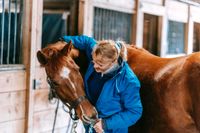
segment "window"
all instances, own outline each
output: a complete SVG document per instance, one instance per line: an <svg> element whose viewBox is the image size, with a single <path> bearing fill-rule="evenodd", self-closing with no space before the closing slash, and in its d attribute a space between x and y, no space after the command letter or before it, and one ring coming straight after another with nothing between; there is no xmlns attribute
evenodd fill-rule
<svg viewBox="0 0 200 133"><path fill-rule="evenodd" d="M117 40L118 39L122 40L128 43L130 42L132 25L132 14L125 13L111 10L99 8L95 7L94 12L93 30L93 34L94 38L98 40L107 39Z"/></svg>
<svg viewBox="0 0 200 133"><path fill-rule="evenodd" d="M23 1L21 0L1 0L0 3L0 65L5 64L21 64L22 62L22 38L21 21L22 23L22 5Z"/></svg>
<svg viewBox="0 0 200 133"><path fill-rule="evenodd" d="M170 54L177 54L184 53L185 39L184 41L185 33L185 24L180 22L170 21L169 20L168 27L168 49L167 53Z"/></svg>

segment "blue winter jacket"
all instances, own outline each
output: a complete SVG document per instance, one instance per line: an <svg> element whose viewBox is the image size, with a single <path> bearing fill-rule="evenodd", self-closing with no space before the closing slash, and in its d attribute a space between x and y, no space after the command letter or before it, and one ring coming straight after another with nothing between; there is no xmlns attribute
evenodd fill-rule
<svg viewBox="0 0 200 133"><path fill-rule="evenodd" d="M128 62L124 62L122 68L118 74L117 74L112 78L105 82L104 86L98 99L95 106L98 112L99 118L102 118L104 123L104 129L105 133L124 133L128 132L128 127L136 123L139 118L141 117L142 113L142 106L139 92L140 88L140 83L138 79L127 63ZM90 96L87 82L94 69L92 61L92 50L95 45L96 45L96 41L92 38L83 35L81 36L64 36L63 38L67 43L71 40L74 45L77 49L83 50L85 51L90 62L89 66L85 75L84 81L86 94L90 100ZM86 131L87 133L87 128Z"/></svg>

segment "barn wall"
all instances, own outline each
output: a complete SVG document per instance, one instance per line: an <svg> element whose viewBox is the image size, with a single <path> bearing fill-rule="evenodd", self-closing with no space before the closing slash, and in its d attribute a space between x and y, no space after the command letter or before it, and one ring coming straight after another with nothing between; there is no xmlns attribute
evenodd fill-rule
<svg viewBox="0 0 200 133"><path fill-rule="evenodd" d="M25 98L26 92L26 88L25 84L26 80L26 75L24 70L12 70L10 71L0 71L0 85L1 83L0 92L0 132L10 133L13 132L17 132L19 133L24 131L25 111L25 103L26 99Z"/></svg>
<svg viewBox="0 0 200 133"><path fill-rule="evenodd" d="M0 123L0 133L37 133L41 132L48 133L52 132L53 123L54 119L56 104L50 104L48 100L48 96L49 88L46 82L46 75L44 69L40 68L38 61L37 63L36 54L37 50L41 49L41 37L43 5L43 1L39 0L24 0L23 4L24 8L23 15L23 38L23 64L18 65L14 66L0 66ZM68 114L62 110L62 104L60 103L55 129L55 133L62 133L72 129L71 128L72 122ZM82 132L83 128L81 123L79 122L78 128L75 130L78 132ZM37 85L36 88L33 87L35 78L41 84Z"/></svg>
<svg viewBox="0 0 200 133"><path fill-rule="evenodd" d="M199 15L196 15L200 13L199 9L200 9L199 7L193 4L187 3L181 1L173 0L158 0L154 1L148 0L138 0L138 4L137 5L138 7L136 11L135 11L137 15L136 22L137 20L136 31L136 45L140 47L143 47L143 27L144 13L157 16L159 17L159 20L158 29L160 29L158 37L159 38L158 43L159 41L158 47L159 55L162 57L172 57L179 56L192 53L193 43L193 30L194 22L199 22ZM170 20L178 22L185 23L185 52L184 54L180 54L172 55L167 54L167 50L168 44L167 40L168 26L168 21Z"/></svg>

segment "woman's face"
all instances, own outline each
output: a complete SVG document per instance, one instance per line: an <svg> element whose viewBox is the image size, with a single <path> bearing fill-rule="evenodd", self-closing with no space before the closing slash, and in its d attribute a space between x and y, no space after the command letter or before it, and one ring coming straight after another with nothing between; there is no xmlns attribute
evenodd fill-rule
<svg viewBox="0 0 200 133"><path fill-rule="evenodd" d="M115 61L115 60L108 58L104 57L106 56L98 55L94 55L93 58L94 68L96 72L103 73L104 72L112 66Z"/></svg>

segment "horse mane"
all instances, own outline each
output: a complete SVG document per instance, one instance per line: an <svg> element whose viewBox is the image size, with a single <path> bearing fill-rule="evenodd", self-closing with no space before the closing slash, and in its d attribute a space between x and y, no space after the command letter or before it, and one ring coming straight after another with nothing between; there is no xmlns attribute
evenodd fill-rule
<svg viewBox="0 0 200 133"><path fill-rule="evenodd" d="M154 55L147 50L143 48L141 48L137 46L134 44L126 44L126 47L132 49L136 49L138 51L148 54L155 56L156 55Z"/></svg>

